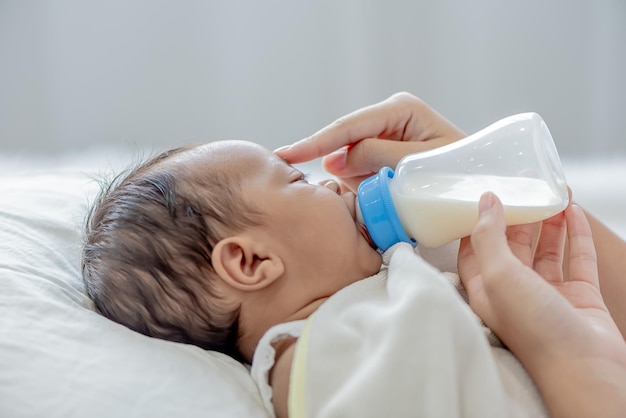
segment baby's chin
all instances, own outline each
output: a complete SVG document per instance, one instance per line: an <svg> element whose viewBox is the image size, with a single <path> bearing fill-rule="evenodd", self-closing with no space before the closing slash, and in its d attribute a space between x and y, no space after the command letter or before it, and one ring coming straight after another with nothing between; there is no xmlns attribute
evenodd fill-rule
<svg viewBox="0 0 626 418"><path fill-rule="evenodd" d="M363 266L362 266L365 276L363 277L368 277L373 275L379 272L382 265L382 255L375 248L370 248L366 255L360 260Z"/></svg>

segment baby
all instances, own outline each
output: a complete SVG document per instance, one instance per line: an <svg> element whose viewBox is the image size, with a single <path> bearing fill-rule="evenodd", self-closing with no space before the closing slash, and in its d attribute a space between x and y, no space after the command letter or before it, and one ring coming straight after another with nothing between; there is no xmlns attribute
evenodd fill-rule
<svg viewBox="0 0 626 418"><path fill-rule="evenodd" d="M391 413L387 400L361 403L350 397L330 400L319 395L351 394L358 399L362 398L351 379L366 370L374 373L371 379L357 379L360 390L371 390L362 384L383 385L372 392L398 397L406 387L408 396L394 405L414 411L433 411L432 400L439 402L437 408L464 408L449 400L430 396L428 391L463 384L461 400L470 399L468 412L485 416L511 402L502 391L494 358L469 307L461 303L450 285L437 284L440 272L418 259L410 246L382 259L363 227L356 221L354 193L341 191L335 180L309 184L304 174L261 146L244 141L227 141L170 150L117 177L100 195L87 220L82 269L86 290L101 314L145 335L219 351L252 365L251 373L258 386L267 411L280 417L288 416L288 400L300 407L335 405L342 414L359 403L371 416L374 403ZM292 365L298 364L296 347L306 347L313 341L306 361L313 370L306 376L312 383L298 386L304 395L292 396ZM462 378L492 376L488 383L468 386L456 377L459 370L465 370L472 365ZM383 344L377 367L361 367L378 344ZM350 354L354 368L347 368L348 360L330 358L353 344ZM411 385L389 386L385 374L396 380L402 375L411 379ZM425 362L436 371L437 384L423 368ZM418 317L437 325L424 327L418 323ZM396 289L394 297L388 295L385 283ZM319 402L298 401L309 394ZM355 354L362 347L367 347L362 357ZM304 321L316 312L317 321ZM337 390L330 391L332 374ZM367 318L385 306L384 313ZM354 319L360 320L354 329L349 326ZM369 329L380 325L383 332ZM426 385L426 390L418 390L418 384ZM442 361L435 366L433 355ZM323 366L332 368L321 374Z"/></svg>
<svg viewBox="0 0 626 418"><path fill-rule="evenodd" d="M355 194L342 192L334 180L310 185L302 173L259 145L241 141L227 141L177 149L163 153L115 180L99 197L88 218L82 264L83 277L89 295L103 315L145 335L199 346L205 349L216 350L249 363L261 336L273 325L306 318L331 295L350 284L378 272L382 260L362 227L355 221Z"/></svg>

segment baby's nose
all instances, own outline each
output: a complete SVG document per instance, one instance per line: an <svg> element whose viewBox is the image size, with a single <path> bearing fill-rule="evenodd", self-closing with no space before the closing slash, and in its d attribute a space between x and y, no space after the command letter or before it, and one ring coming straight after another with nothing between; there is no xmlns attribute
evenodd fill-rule
<svg viewBox="0 0 626 418"><path fill-rule="evenodd" d="M330 179L329 179L318 182L320 185L327 188L331 190L337 194L341 194L341 189L339 184L334 180Z"/></svg>

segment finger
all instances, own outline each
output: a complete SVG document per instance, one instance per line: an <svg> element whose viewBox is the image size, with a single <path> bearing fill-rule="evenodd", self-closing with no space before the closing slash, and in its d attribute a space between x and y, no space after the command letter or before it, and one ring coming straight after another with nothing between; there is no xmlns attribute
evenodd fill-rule
<svg viewBox="0 0 626 418"><path fill-rule="evenodd" d="M481 310L479 314L485 323L500 336L505 343L517 354L528 352L522 347L537 346L538 329L551 330L542 323L538 325L538 313L545 311L545 306L550 306L556 293L529 268L525 266L510 251L505 233L506 228L503 209L499 200L491 193L485 193L481 198L479 205L479 219L471 235L472 244L478 261L484 298L487 302L488 309ZM539 341L546 339L540 336Z"/></svg>
<svg viewBox="0 0 626 418"><path fill-rule="evenodd" d="M508 249L505 233L505 225L502 205L493 193L485 193L481 198L479 204L479 218L470 237L471 250L464 245L460 246L459 257L460 276L468 292L470 305L486 324L496 332L500 331L500 318L493 311L492 300L497 301L511 297L502 290L503 281L510 272L510 259L515 260Z"/></svg>
<svg viewBox="0 0 626 418"><path fill-rule="evenodd" d="M533 232L535 227L534 224L523 224L521 225L517 225L511 226L506 229L507 242L512 253L524 264L528 266L532 264L533 251L532 247L533 243Z"/></svg>
<svg viewBox="0 0 626 418"><path fill-rule="evenodd" d="M568 281L585 281L599 288L597 259L590 226L582 209L575 205L571 205L565 212L569 245L568 264L568 268L569 274Z"/></svg>
<svg viewBox="0 0 626 418"><path fill-rule="evenodd" d="M472 246L470 237L465 237L460 240L457 261L457 266L459 275L464 285L469 291L472 284L471 282L477 277L480 271L476 257Z"/></svg>
<svg viewBox="0 0 626 418"><path fill-rule="evenodd" d="M480 270L483 276L483 280L493 280L510 273L510 263L512 258L512 254L509 248L505 232L506 227L504 219L503 208L501 203L497 197L492 193L488 192L481 197L479 204L479 219L471 234L471 243L477 258Z"/></svg>
<svg viewBox="0 0 626 418"><path fill-rule="evenodd" d="M323 166L329 173L342 178L347 178L368 176L378 171L381 167L386 166L394 168L402 158L409 154L420 152L439 147L448 143L449 139L439 138L427 141L410 142L378 139L374 138L367 138L357 143L350 147L345 147L338 151L330 154L323 159Z"/></svg>
<svg viewBox="0 0 626 418"><path fill-rule="evenodd" d="M365 107L340 118L311 136L301 140L289 146L278 149L275 153L291 163L296 163L308 161L326 155L347 145L355 144L365 138L375 138L380 137L388 139L402 140L407 124L411 122L413 114L412 105L420 104L427 108L419 99L406 93L401 93L392 96L384 101Z"/></svg>
<svg viewBox="0 0 626 418"><path fill-rule="evenodd" d="M544 221L543 221L534 260L533 269L548 282L553 283L559 283L563 281L563 259L565 243L566 225L564 212L560 213Z"/></svg>

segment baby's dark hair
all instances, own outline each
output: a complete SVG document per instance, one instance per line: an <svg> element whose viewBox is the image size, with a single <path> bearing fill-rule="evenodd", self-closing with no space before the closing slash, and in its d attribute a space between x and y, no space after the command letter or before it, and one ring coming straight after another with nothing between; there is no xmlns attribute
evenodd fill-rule
<svg viewBox="0 0 626 418"><path fill-rule="evenodd" d="M220 351L242 361L242 357L237 347L239 307L226 306L213 286L215 275L211 260L212 251L217 242L228 234L256 224L238 192L238 179L215 171L209 176L190 175L182 164L165 164L169 159L192 148L185 147L167 151L117 175L111 182L105 182L87 217L82 257L82 274L87 293L101 314L142 334L167 340L196 345L204 349Z"/></svg>

